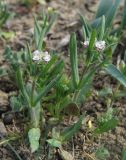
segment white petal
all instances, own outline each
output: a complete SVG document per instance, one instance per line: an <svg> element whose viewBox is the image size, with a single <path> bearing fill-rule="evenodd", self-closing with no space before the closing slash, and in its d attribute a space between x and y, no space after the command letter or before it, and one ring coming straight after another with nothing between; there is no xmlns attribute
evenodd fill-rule
<svg viewBox="0 0 126 160"><path fill-rule="evenodd" d="M40 55L42 53L38 50L35 50L33 53L34 57L36 55Z"/></svg>
<svg viewBox="0 0 126 160"><path fill-rule="evenodd" d="M34 55L32 59L35 61L39 61L40 60L40 56L35 55L35 57Z"/></svg>
<svg viewBox="0 0 126 160"><path fill-rule="evenodd" d="M51 60L51 56L48 54L44 56L43 59L44 61L49 62Z"/></svg>
<svg viewBox="0 0 126 160"><path fill-rule="evenodd" d="M46 51L42 53L46 54L44 55L49 55L48 51Z"/></svg>

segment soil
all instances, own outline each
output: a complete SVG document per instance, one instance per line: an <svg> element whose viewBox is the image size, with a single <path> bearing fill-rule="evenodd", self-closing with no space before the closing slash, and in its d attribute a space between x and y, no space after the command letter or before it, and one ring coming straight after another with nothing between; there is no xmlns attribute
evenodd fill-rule
<svg viewBox="0 0 126 160"><path fill-rule="evenodd" d="M98 2L97 0L75 0L69 1L61 0L49 1L44 6L36 4L28 8L15 0L9 0L7 1L10 11L15 14L5 25L2 30L9 31L13 31L16 35L10 39L6 39L6 42L2 37L0 40L0 66L8 67L4 60L2 55L5 47L9 44L14 51L20 51L20 49L25 47L26 42L30 42L33 35L34 18L34 14L40 14L44 8L52 7L58 14L57 20L54 25L49 34L45 40L47 43L47 48L50 50L54 50L58 52L58 53L63 52L63 57L68 65L68 59L67 48L71 32L74 31L78 33L80 28L79 17L79 13L83 14L86 18L90 20L95 14L97 8ZM121 160L121 153L123 149L126 145L126 124L125 126L126 118L126 98L120 98L122 99L117 99L115 103L113 104L114 108L118 109L119 124L115 129L108 133L106 133L97 139L92 143L90 136L90 132L85 133L85 126L83 126L79 133L67 144L63 147L70 153L74 155L75 160L88 160L92 159L91 157L99 146L104 145L109 150L110 154L109 160ZM12 82L6 76L4 79L0 78L0 133L1 137L0 138L2 141L7 134L12 134L17 133L21 135L23 134L23 130L25 126L25 121L22 121L22 114L16 115L11 110L9 103L9 97L13 94L15 94L16 89ZM23 139L25 137L22 137L23 141L19 140L13 141L9 144L0 146L0 160L15 160L17 159L14 152L15 151L21 156L22 160L44 160L44 155L42 146L38 155L31 154L27 141ZM102 113L106 111L106 105L103 100L99 98L95 95L82 106L82 112L86 111L89 115L87 119L91 119L92 121L96 121L96 117L101 115ZM94 83L94 90L99 89L107 85L113 86L114 81L110 77L106 76L102 76L100 77L96 76ZM1 133L5 133L3 136ZM66 69L69 70L67 66Z"/></svg>

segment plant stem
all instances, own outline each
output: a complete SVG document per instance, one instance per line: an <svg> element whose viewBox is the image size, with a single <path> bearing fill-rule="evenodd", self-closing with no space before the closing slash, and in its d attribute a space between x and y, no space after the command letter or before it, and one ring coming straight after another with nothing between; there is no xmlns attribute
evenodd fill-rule
<svg viewBox="0 0 126 160"><path fill-rule="evenodd" d="M33 103L34 95L35 88L36 80L36 76L33 81L32 86L31 99L31 106L32 106L34 102Z"/></svg>

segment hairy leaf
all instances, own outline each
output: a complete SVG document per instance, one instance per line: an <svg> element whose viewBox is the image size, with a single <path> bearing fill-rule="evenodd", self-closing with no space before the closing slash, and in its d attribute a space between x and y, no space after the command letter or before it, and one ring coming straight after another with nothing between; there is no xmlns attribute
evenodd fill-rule
<svg viewBox="0 0 126 160"><path fill-rule="evenodd" d="M69 48L70 54L70 58L72 73L72 82L75 90L77 88L79 81L78 65L77 48L77 45L76 36L74 32L71 36L70 41Z"/></svg>
<svg viewBox="0 0 126 160"><path fill-rule="evenodd" d="M79 120L73 125L65 129L61 134L61 141L63 142L69 140L71 138L72 138L73 135L78 132L79 129L81 128L82 122L84 118L83 114L82 116L80 116Z"/></svg>
<svg viewBox="0 0 126 160"><path fill-rule="evenodd" d="M101 134L105 132L109 132L108 131L113 129L117 126L118 122L119 121L115 118L113 118L103 123L101 124L103 125L98 126L94 131L95 134Z"/></svg>
<svg viewBox="0 0 126 160"><path fill-rule="evenodd" d="M109 152L105 147L101 146L100 149L99 147L95 154L96 157L100 160L106 160L107 157L108 159L110 155Z"/></svg>
<svg viewBox="0 0 126 160"><path fill-rule="evenodd" d="M120 160L126 160L126 148L124 148L122 154L122 159Z"/></svg>
<svg viewBox="0 0 126 160"><path fill-rule="evenodd" d="M57 75L48 85L44 87L40 93L39 93L34 102L34 106L36 106L36 105L43 97L44 96L50 91L52 87L56 85L57 81L62 77L59 75Z"/></svg>
<svg viewBox="0 0 126 160"><path fill-rule="evenodd" d="M37 151L37 150L39 147L40 131L40 129L38 128L33 128L29 130L28 135L29 140L30 144L31 150L32 153L36 151Z"/></svg>
<svg viewBox="0 0 126 160"><path fill-rule="evenodd" d="M124 75L116 68L117 67L112 64L110 64L106 67L106 71L116 79L123 85L126 87L126 79Z"/></svg>
<svg viewBox="0 0 126 160"><path fill-rule="evenodd" d="M47 141L52 147L56 147L60 148L61 146L61 141L58 140L53 138L54 139L48 139Z"/></svg>

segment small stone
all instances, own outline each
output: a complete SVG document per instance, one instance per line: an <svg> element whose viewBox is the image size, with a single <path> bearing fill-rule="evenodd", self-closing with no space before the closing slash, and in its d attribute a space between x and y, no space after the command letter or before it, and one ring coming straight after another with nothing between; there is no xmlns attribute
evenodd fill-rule
<svg viewBox="0 0 126 160"><path fill-rule="evenodd" d="M2 114L2 119L4 123L4 124L8 125L13 123L14 117L14 113L4 113L6 114Z"/></svg>
<svg viewBox="0 0 126 160"><path fill-rule="evenodd" d="M6 136L7 135L7 131L3 122L1 120L0 122L0 138L2 136Z"/></svg>

